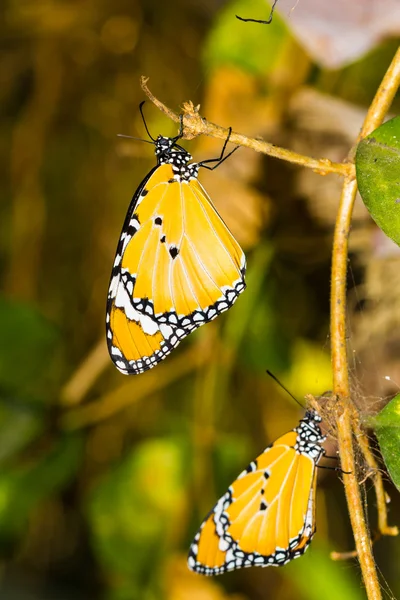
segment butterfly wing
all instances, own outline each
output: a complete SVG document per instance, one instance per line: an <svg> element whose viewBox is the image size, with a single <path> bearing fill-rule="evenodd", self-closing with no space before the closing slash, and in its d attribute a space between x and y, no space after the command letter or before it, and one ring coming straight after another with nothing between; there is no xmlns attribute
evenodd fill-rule
<svg viewBox="0 0 400 600"><path fill-rule="evenodd" d="M188 563L192 570L205 575L215 575L238 568L253 566L278 566L283 565L304 553L310 543L315 530L314 508L315 504L316 460L306 453L298 453L294 448L298 437L296 430L286 434L280 438L243 471L220 500L203 523L190 549Z"/></svg>
<svg viewBox="0 0 400 600"><path fill-rule="evenodd" d="M202 524L198 533L197 533L189 550L188 563L190 569L201 574L210 575L214 575L222 573L226 571L232 559L228 560L228 549L224 540L220 532L217 532L217 525L215 517L215 511L212 510Z"/></svg>
<svg viewBox="0 0 400 600"><path fill-rule="evenodd" d="M206 193L195 177L183 180L175 175L171 164L163 164L156 167L141 184L130 205L118 246L109 289L107 312L107 336L110 355L117 367L124 373L139 373L152 367L165 357L190 331L211 320L230 307L244 289L245 257L240 247L216 211Z"/></svg>
<svg viewBox="0 0 400 600"><path fill-rule="evenodd" d="M107 341L110 355L114 363L120 372L124 374L139 374L153 367L167 356L186 334L181 328L173 329L165 324L159 324L148 316L140 313L133 308L127 288L122 276L123 283L119 284L117 295L110 301L106 319Z"/></svg>
<svg viewBox="0 0 400 600"><path fill-rule="evenodd" d="M112 272L110 285L108 294L106 319L107 343L110 355L114 363L120 372L124 374L139 374L151 368L168 355L186 334L181 328L172 329L165 324L159 323L146 312L140 313L135 309L132 299L132 293L135 281L130 270L121 264L129 242L138 229L135 210L145 196L144 188L153 176L157 179L157 171L161 168L156 166L143 181L138 188L132 200L127 213L118 245Z"/></svg>
<svg viewBox="0 0 400 600"><path fill-rule="evenodd" d="M133 293L133 304L139 312L147 312L158 321L191 330L212 319L231 306L244 289L245 257L240 247L216 211L206 193L196 179L184 180L174 179L172 166L162 165L144 187L145 201L138 206L135 216L139 229L126 247L122 261L122 268L127 269L135 278Z"/></svg>

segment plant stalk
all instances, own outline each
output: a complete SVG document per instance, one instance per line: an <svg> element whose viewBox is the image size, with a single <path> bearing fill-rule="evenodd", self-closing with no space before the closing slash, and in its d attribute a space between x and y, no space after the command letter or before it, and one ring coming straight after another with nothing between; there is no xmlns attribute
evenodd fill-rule
<svg viewBox="0 0 400 600"><path fill-rule="evenodd" d="M346 296L346 285L348 254L348 240L350 232L352 214L357 190L354 165L344 181L335 228L333 247L331 293L331 333L333 380L333 392L338 398L336 409L336 419L340 457L343 470L351 473L344 475L344 485L357 553L360 564L368 598L372 600L381 600L381 592L372 551L372 545L364 515L359 486L356 475L353 440L353 423L358 424L358 416L350 397L347 351L346 314L347 305ZM370 133L382 123L400 84L400 48L399 48L380 85L369 109L357 142ZM355 146L349 156L349 161L354 161Z"/></svg>

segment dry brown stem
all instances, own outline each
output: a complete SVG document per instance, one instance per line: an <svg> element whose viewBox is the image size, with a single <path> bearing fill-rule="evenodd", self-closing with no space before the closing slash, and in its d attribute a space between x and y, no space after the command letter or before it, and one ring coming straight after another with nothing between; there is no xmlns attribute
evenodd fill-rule
<svg viewBox="0 0 400 600"><path fill-rule="evenodd" d="M378 522L378 536L384 535L391 536L397 536L399 532L398 527L388 525L387 498L383 483L383 477L376 460L371 449L368 439L366 435L359 426L359 421L353 422L353 431L357 441L371 474L369 476L372 480L374 485L377 504Z"/></svg>
<svg viewBox="0 0 400 600"><path fill-rule="evenodd" d="M318 159L302 155L287 149L281 148L270 143L231 131L230 140L234 144L250 148L258 152L296 164L310 168L322 175L330 173L336 173L342 175L348 174L349 169L349 165L342 163L336 163L324 158ZM208 121L199 114L199 106L194 107L193 103L189 102L183 105L183 114L184 136L187 140L202 134L225 140L228 134L228 130ZM148 97L163 113L176 122L180 121L180 115L175 113L154 96L147 86L148 78L142 76L141 81L141 87Z"/></svg>
<svg viewBox="0 0 400 600"><path fill-rule="evenodd" d="M343 470L352 473L343 477L350 518L354 535L357 554L361 568L368 598L376 600L381 599L381 591L372 552L372 545L364 515L359 486L357 480L355 459L354 458L353 433L358 431L358 416L350 397L347 350L346 343L346 284L348 253L348 239L350 232L351 221L357 186L354 171L345 177L337 217L334 238L332 264L331 301L331 334L333 377L333 391L338 397L336 412L336 419L340 456ZM389 109L400 83L400 50L399 48L376 94L365 119L358 141L374 130L383 120ZM349 157L351 161L354 157L354 148ZM365 447L361 446L365 454Z"/></svg>

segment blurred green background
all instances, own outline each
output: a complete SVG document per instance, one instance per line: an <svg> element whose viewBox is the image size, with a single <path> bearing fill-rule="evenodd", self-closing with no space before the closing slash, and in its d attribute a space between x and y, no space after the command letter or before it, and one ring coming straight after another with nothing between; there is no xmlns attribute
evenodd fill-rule
<svg viewBox="0 0 400 600"><path fill-rule="evenodd" d="M151 146L117 138L117 133L145 137L138 106L144 98L138 79L146 74L151 91L175 111L188 99L201 106L201 114L220 125L315 156L343 160L356 136L366 110L399 42L386 38L358 60L333 71L309 56L277 12L269 28L237 21L234 14L267 18L268 6L261 0L171 0L55 1L6 0L0 19L2 54L0 65L1 132L0 245L1 284L0 309L0 597L5 600L167 600L356 599L363 598L356 562L331 562L330 550L352 550L353 542L340 478L334 471L320 471L317 498L317 535L305 556L282 569L248 569L210 580L194 575L186 567L187 549L205 514L241 470L275 438L296 425L302 411L265 374L266 367L278 375L297 397L330 390L329 325L330 250L341 181L335 176L322 177L241 148L218 170L199 177L248 256L248 288L229 312L189 336L163 363L143 375L127 378L116 372L106 351L104 327L106 295L118 237L131 196L155 161ZM364 414L375 412L400 380L400 289L398 256L358 204L352 233L349 284L349 343L355 398ZM399 598L400 539L391 538L378 541L374 549L383 579ZM148 102L145 109L151 133L173 136L177 127ZM221 142L205 138L183 143L198 160L217 156ZM399 494L387 481L391 524L400 524ZM365 500L375 528L374 497L367 480ZM335 452L335 439L327 441L328 454Z"/></svg>

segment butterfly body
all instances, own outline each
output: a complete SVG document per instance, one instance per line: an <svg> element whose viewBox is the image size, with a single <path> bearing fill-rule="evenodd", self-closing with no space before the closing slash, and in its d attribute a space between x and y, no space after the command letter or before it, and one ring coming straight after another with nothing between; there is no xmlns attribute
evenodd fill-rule
<svg viewBox="0 0 400 600"><path fill-rule="evenodd" d="M321 419L315 411L309 410L294 430L280 437L243 471L205 519L189 551L188 564L191 569L203 575L216 575L239 568L254 566L281 566L305 552L315 532L315 504L316 466L325 452L321 445L324 440L319 424Z"/></svg>
<svg viewBox="0 0 400 600"><path fill-rule="evenodd" d="M155 366L189 333L229 308L245 288L245 257L240 247L214 208L209 197L198 181L198 173L201 163L190 163L192 156L176 143L176 139L159 136L155 141L157 164L140 185L131 202L119 241L111 277L107 306L107 339L110 355L118 369L125 374L137 374Z"/></svg>

